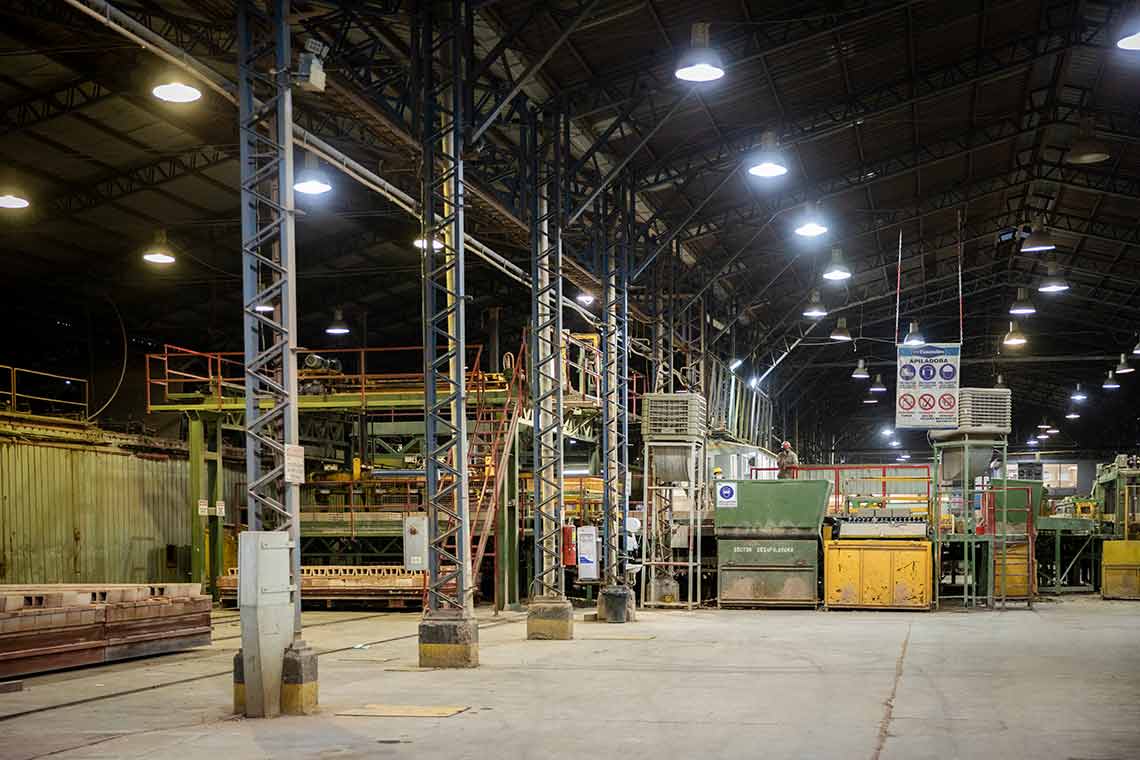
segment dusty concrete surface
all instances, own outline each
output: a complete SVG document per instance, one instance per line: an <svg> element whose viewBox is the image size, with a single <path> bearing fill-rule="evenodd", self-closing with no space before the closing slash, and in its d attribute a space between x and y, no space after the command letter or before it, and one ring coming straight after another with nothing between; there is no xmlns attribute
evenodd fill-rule
<svg viewBox="0 0 1140 760"><path fill-rule="evenodd" d="M1035 611L911 613L780 611L643 612L628 626L578 622L573 641L527 641L524 613L495 618L481 612L480 668L472 670L422 670L417 667L417 614L307 613L305 639L322 654L320 715L259 721L230 717L230 659L237 644L235 623L219 622L210 649L142 661L26 679L23 693L0 694L0 758L129 758L216 757L232 760L275 757L372 758L873 758L884 760L999 758L1140 759L1140 604L1074 597L1059 603L1041 602ZM336 713L366 711L366 705L383 705L402 715L410 708L466 707L453 717L345 717Z"/></svg>

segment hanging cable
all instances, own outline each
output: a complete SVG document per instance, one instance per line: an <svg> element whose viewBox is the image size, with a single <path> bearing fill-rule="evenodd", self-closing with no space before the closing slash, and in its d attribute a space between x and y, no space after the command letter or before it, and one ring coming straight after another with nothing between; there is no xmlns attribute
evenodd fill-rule
<svg viewBox="0 0 1140 760"><path fill-rule="evenodd" d="M120 389L124 379L127 367L128 353L128 349L127 334L125 329L125 325L115 302L111 299L109 295L104 295L114 312L119 325L122 344L122 361L120 373L118 380L110 396L104 404L98 410L87 417L87 421L93 420L109 406L115 398Z"/></svg>
<svg viewBox="0 0 1140 760"><path fill-rule="evenodd" d="M964 344L964 305L962 275L964 246L963 235L963 213L960 208L957 213L958 229L958 245L957 258L958 270L957 274L959 294L958 295L960 344Z"/></svg>
<svg viewBox="0 0 1140 760"><path fill-rule="evenodd" d="M895 340L896 346L899 342L899 329L901 296L901 271L903 235L901 226L899 231L898 250L896 288L896 309L895 332Z"/></svg>

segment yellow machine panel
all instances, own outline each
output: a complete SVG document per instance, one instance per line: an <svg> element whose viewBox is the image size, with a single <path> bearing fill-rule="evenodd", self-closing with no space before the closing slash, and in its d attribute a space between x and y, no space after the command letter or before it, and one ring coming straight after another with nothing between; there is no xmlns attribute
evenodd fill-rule
<svg viewBox="0 0 1140 760"><path fill-rule="evenodd" d="M1003 581L1005 599L1024 599L1028 597L1031 583L1033 593L1036 594L1036 566L1031 573L1028 567L1028 544L1009 544L1006 547L1004 562L999 552L995 550L994 566L994 582L993 591L995 598L1003 597Z"/></svg>
<svg viewBox="0 0 1140 760"><path fill-rule="evenodd" d="M929 609L932 602L932 542L924 540L840 540L825 542L824 602L827 607L844 608Z"/></svg>
<svg viewBox="0 0 1140 760"><path fill-rule="evenodd" d="M1140 600L1140 541L1112 540L1103 542L1102 597L1108 599L1121 599Z"/></svg>

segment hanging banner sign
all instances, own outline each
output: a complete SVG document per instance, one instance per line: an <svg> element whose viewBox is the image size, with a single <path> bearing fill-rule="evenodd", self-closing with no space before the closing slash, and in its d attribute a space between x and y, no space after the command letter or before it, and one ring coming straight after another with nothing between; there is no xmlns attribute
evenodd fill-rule
<svg viewBox="0 0 1140 760"><path fill-rule="evenodd" d="M901 429L958 429L958 399L961 344L936 343L918 346L899 345L897 350L898 360L895 427Z"/></svg>

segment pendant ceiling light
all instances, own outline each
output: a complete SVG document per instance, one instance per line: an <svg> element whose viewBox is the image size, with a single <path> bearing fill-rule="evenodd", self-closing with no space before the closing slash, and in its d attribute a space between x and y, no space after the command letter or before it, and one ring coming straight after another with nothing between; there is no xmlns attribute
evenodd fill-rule
<svg viewBox="0 0 1140 760"><path fill-rule="evenodd" d="M1066 419L1073 420L1079 419L1081 415L1076 409L1070 409L1065 416L1066 416Z"/></svg>
<svg viewBox="0 0 1140 760"><path fill-rule="evenodd" d="M0 194L0 209L9 209L13 210L27 208L30 204L28 200L21 195L12 193Z"/></svg>
<svg viewBox="0 0 1140 760"><path fill-rule="evenodd" d="M828 228L824 221L820 205L818 202L808 207L795 230L795 234L805 237L817 237L826 233Z"/></svg>
<svg viewBox="0 0 1140 760"><path fill-rule="evenodd" d="M1140 8L1136 8L1133 12L1125 21L1120 28L1120 33L1116 44L1119 49L1130 51L1140 51Z"/></svg>
<svg viewBox="0 0 1140 760"><path fill-rule="evenodd" d="M1028 316L1036 313L1036 308L1029 299L1027 288L1017 288L1017 297L1009 309L1010 314L1016 316Z"/></svg>
<svg viewBox="0 0 1140 760"><path fill-rule="evenodd" d="M1007 388L1004 382L1003 375L999 373L996 375L994 387L997 388Z"/></svg>
<svg viewBox="0 0 1140 760"><path fill-rule="evenodd" d="M1047 275L1041 282L1038 287L1038 291L1044 293L1054 293L1063 292L1069 290L1070 286L1061 274L1058 262L1055 254L1050 254L1047 263Z"/></svg>
<svg viewBox="0 0 1140 760"><path fill-rule="evenodd" d="M710 40L709 23L705 22L693 23L691 30L691 47L679 58L674 77L686 82L699 83L714 81L723 77L725 73L723 60L717 51L709 47Z"/></svg>
<svg viewBox="0 0 1140 760"><path fill-rule="evenodd" d="M316 156L311 153L306 152L303 161L303 166L296 178L294 185L294 191L307 195L319 195L329 192L332 188L328 175L320 169Z"/></svg>
<svg viewBox="0 0 1140 760"><path fill-rule="evenodd" d="M904 338L903 345L912 346L920 346L925 345L926 341L923 335L920 331L918 321L910 321L908 332Z"/></svg>
<svg viewBox="0 0 1140 760"><path fill-rule="evenodd" d="M779 148L778 137L774 131L768 130L761 135L761 148L748 159L748 174L763 178L772 178L785 175L788 171L787 162Z"/></svg>
<svg viewBox="0 0 1140 760"><path fill-rule="evenodd" d="M197 88L179 81L174 81L156 85L152 90L152 94L157 98L166 102L179 103L186 103L195 101L201 98L202 92Z"/></svg>
<svg viewBox="0 0 1140 760"><path fill-rule="evenodd" d="M852 337L847 328L846 318L841 317L837 319L835 328L832 331L829 338L834 341L847 342L852 340Z"/></svg>
<svg viewBox="0 0 1140 760"><path fill-rule="evenodd" d="M418 238L413 241L413 245L420 250L425 250L427 247L426 238ZM437 251L443 249L444 245L442 241L432 238L431 245L432 249Z"/></svg>
<svg viewBox="0 0 1140 760"><path fill-rule="evenodd" d="M874 395L869 393L868 395L863 398L862 403L866 405L877 404L879 399Z"/></svg>
<svg viewBox="0 0 1140 760"><path fill-rule="evenodd" d="M1059 434L1059 429L1054 426L1050 426L1045 432L1051 436L1054 435Z"/></svg>
<svg viewBox="0 0 1140 760"><path fill-rule="evenodd" d="M1045 228L1044 223L1042 219L1037 219L1032 226L1030 235L1023 241L1020 249L1022 253L1027 253L1042 252L1056 249L1056 244L1052 237Z"/></svg>
<svg viewBox="0 0 1140 760"><path fill-rule="evenodd" d="M1133 347L1132 352L1133 355L1140 355L1140 340L1139 338L1137 344Z"/></svg>
<svg viewBox="0 0 1140 760"><path fill-rule="evenodd" d="M1010 327L1008 332L1003 339L1003 345L1011 347L1018 347L1023 346L1027 343L1027 339L1018 326L1017 322L1010 322Z"/></svg>
<svg viewBox="0 0 1140 760"><path fill-rule="evenodd" d="M1036 434L1036 438L1040 440L1045 440L1049 438L1049 434L1045 431L1041 431Z"/></svg>
<svg viewBox="0 0 1140 760"><path fill-rule="evenodd" d="M743 359L735 358L730 362L729 367L730 371L734 371L740 368L743 363Z"/></svg>
<svg viewBox="0 0 1140 760"><path fill-rule="evenodd" d="M1083 390L1079 381L1076 385L1074 390L1070 397L1074 401L1081 402L1087 399L1087 394Z"/></svg>
<svg viewBox="0 0 1140 760"><path fill-rule="evenodd" d="M1120 385L1112 370L1108 370L1106 378L1102 384L1102 388L1110 390L1120 389Z"/></svg>
<svg viewBox="0 0 1140 760"><path fill-rule="evenodd" d="M1134 368L1130 366L1127 362L1126 354L1121 353L1119 357L1119 362L1115 369L1115 375L1129 374L1133 372Z"/></svg>
<svg viewBox="0 0 1140 760"><path fill-rule="evenodd" d="M1032 437L1027 440L1027 444L1031 446L1039 446L1039 441L1034 437Z"/></svg>
<svg viewBox="0 0 1140 760"><path fill-rule="evenodd" d="M164 230L159 230L155 235L154 242L146 248L142 256L145 261L152 264L165 265L173 264L176 259L168 244L166 233Z"/></svg>
<svg viewBox="0 0 1140 760"><path fill-rule="evenodd" d="M803 316L814 319L818 319L826 316L828 312L821 299L819 289L814 289L811 293L809 304L805 308L803 312Z"/></svg>
<svg viewBox="0 0 1140 760"><path fill-rule="evenodd" d="M342 309L338 308L334 310L334 319L325 329L326 334L337 336L349 334L350 329L343 317Z"/></svg>
<svg viewBox="0 0 1140 760"><path fill-rule="evenodd" d="M869 389L869 392L874 393L884 393L888 390L882 380L882 374L876 374L873 382Z"/></svg>
<svg viewBox="0 0 1140 760"><path fill-rule="evenodd" d="M857 364L851 375L852 378L858 380L869 379L869 374L866 368L865 359L858 359Z"/></svg>
<svg viewBox="0 0 1140 760"><path fill-rule="evenodd" d="M852 272L845 262L843 256L841 247L833 247L831 253L831 259L829 264L823 273L822 278L833 281L840 281L848 279L852 276Z"/></svg>
<svg viewBox="0 0 1140 760"><path fill-rule="evenodd" d="M1111 156L1107 145L1095 137L1094 131L1095 119L1085 117L1081 119L1079 132L1065 156L1066 163L1081 165L1087 165L1101 163L1108 160Z"/></svg>

